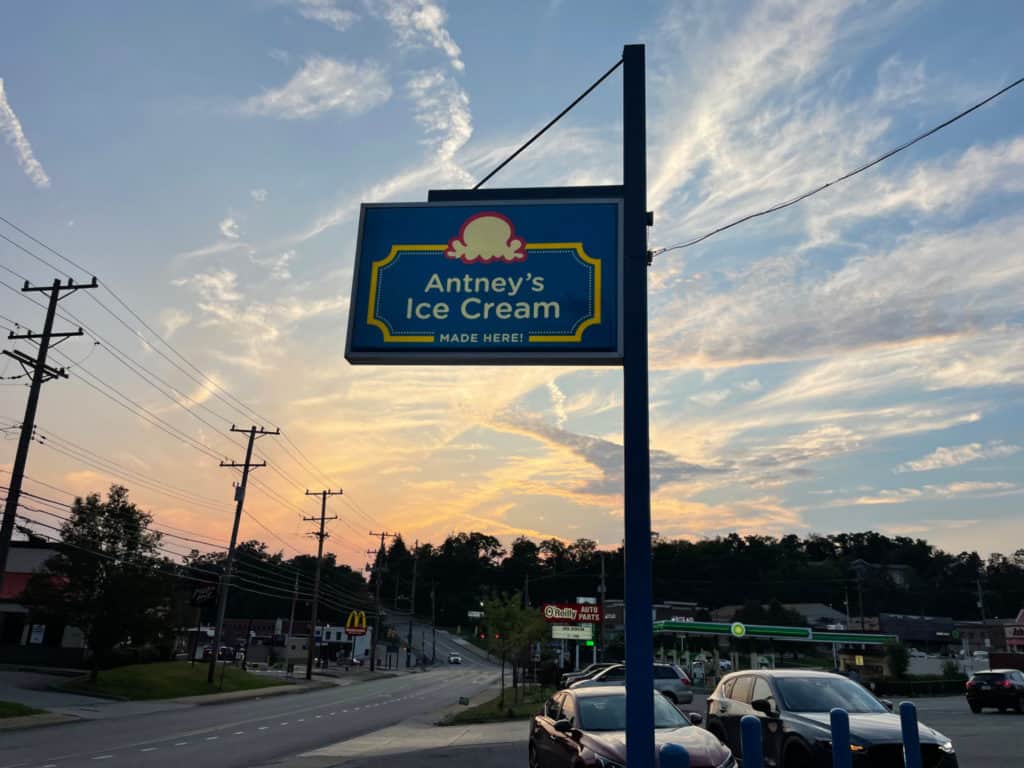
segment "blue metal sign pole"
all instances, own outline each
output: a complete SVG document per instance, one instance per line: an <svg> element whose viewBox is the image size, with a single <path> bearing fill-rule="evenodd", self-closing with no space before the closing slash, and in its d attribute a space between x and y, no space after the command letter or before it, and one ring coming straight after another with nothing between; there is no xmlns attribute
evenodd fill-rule
<svg viewBox="0 0 1024 768"><path fill-rule="evenodd" d="M652 570L650 499L647 287L646 132L645 81L645 49L642 44L626 45L623 50L624 190L623 235L624 241L623 295L624 399L624 519L626 682L626 733L627 765L631 768L651 768L655 765L653 675Z"/></svg>

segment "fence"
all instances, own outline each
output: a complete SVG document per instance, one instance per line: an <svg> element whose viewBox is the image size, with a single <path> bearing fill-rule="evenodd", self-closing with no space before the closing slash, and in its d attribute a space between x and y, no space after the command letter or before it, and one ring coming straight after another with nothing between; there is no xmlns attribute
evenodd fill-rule
<svg viewBox="0 0 1024 768"><path fill-rule="evenodd" d="M923 768L916 708L913 703L904 702L899 705L905 768ZM852 768L852 757L849 716L845 710L831 709L830 718L832 742L832 768ZM741 750L743 758L743 765L749 768L763 768L762 719L748 715L741 719ZM689 755L684 747L674 744L664 744L659 751L659 768L690 768Z"/></svg>

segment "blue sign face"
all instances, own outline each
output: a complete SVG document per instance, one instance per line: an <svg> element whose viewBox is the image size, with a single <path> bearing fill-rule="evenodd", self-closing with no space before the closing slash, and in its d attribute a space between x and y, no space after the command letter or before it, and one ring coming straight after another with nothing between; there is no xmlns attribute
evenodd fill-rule
<svg viewBox="0 0 1024 768"><path fill-rule="evenodd" d="M611 200L535 200L490 202L363 205L362 210L346 354L351 363L409 363L620 364L621 201Z"/></svg>

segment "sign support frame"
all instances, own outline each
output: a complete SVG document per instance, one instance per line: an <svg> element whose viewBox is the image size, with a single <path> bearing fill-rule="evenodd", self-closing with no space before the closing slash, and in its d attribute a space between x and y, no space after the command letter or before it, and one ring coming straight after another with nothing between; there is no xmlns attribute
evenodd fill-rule
<svg viewBox="0 0 1024 768"><path fill-rule="evenodd" d="M626 711L626 764L640 768L655 766L653 679L653 626L650 618L653 603L650 496L647 269L649 264L647 241L646 148L645 45L633 44L623 47L623 132L624 242L623 291L624 512Z"/></svg>

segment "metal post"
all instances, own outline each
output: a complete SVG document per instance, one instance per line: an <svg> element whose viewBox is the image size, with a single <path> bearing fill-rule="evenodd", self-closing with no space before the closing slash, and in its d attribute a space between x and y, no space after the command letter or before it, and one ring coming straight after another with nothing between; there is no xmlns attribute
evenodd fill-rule
<svg viewBox="0 0 1024 768"><path fill-rule="evenodd" d="M742 764L754 768L762 768L763 762L762 728L761 719L752 715L746 715L741 718L741 748Z"/></svg>
<svg viewBox="0 0 1024 768"><path fill-rule="evenodd" d="M904 752L904 761L906 768L923 768L916 708L913 703L904 701L899 706Z"/></svg>
<svg viewBox="0 0 1024 768"><path fill-rule="evenodd" d="M830 713L830 717L832 744L832 768L852 768L852 752L850 746L850 733L849 716L847 712L839 708L833 708Z"/></svg>
<svg viewBox="0 0 1024 768"><path fill-rule="evenodd" d="M626 734L627 764L634 768L651 768L655 765L653 675L652 572L650 505L649 410L647 332L647 252L645 46L625 45L623 52L623 165L624 199L623 227L624 259L623 290L624 478L625 524L624 557L625 565L626 709Z"/></svg>

